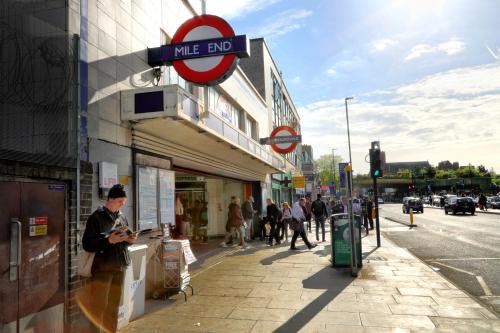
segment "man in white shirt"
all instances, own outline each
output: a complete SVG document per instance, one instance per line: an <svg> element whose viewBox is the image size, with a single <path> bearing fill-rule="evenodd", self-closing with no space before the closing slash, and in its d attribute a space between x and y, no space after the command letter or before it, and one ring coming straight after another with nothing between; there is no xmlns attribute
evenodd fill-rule
<svg viewBox="0 0 500 333"><path fill-rule="evenodd" d="M312 244L308 241L307 236L305 232L303 222L307 219L304 213L304 209L306 201L305 198L301 198L296 202L294 203L292 211L292 219L291 228L294 232L292 238L290 250L299 250L295 246L295 242L299 235L301 236L304 242L309 249L316 247L316 244Z"/></svg>

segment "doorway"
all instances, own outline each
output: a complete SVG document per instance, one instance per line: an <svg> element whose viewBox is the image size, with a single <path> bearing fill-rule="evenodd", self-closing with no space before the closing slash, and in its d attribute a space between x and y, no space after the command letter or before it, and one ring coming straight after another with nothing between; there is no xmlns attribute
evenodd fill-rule
<svg viewBox="0 0 500 333"><path fill-rule="evenodd" d="M0 181L0 333L39 332L64 332L65 270L65 232L66 186L61 184L9 181Z"/></svg>

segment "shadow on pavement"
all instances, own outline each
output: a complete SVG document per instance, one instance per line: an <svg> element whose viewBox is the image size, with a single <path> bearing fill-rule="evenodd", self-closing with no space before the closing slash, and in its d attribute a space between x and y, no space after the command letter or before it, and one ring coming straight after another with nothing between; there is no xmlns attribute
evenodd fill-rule
<svg viewBox="0 0 500 333"><path fill-rule="evenodd" d="M302 252L300 251L296 251L288 250L286 251L280 252L273 255L260 261L261 264L264 265L270 265L275 261L283 259L289 257L293 255L299 254Z"/></svg>
<svg viewBox="0 0 500 333"><path fill-rule="evenodd" d="M304 280L303 281L303 287L307 289L326 289L326 291L297 313L280 327L273 332L277 333L281 333L298 332L308 323L324 308L352 282L355 278L351 276L350 269L337 269L329 267L325 267L314 275Z"/></svg>

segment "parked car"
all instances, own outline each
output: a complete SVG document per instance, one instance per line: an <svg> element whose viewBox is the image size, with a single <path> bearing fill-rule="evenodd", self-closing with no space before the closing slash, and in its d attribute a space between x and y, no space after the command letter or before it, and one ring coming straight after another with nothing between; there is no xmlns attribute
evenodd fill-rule
<svg viewBox="0 0 500 333"><path fill-rule="evenodd" d="M449 198L448 202L446 202L444 207L445 213L446 214L450 213L451 211L454 215L458 212L462 212L463 214L467 213L471 213L473 216L475 213L475 205L473 199L469 197L455 197L453 198Z"/></svg>
<svg viewBox="0 0 500 333"><path fill-rule="evenodd" d="M413 212L418 212L423 213L424 211L422 200L420 198L412 197L406 197L404 198L403 199L403 204L402 209L403 213L410 213L410 209L413 209Z"/></svg>
<svg viewBox="0 0 500 333"><path fill-rule="evenodd" d="M384 204L384 200L382 198L379 197L377 198L378 204Z"/></svg>
<svg viewBox="0 0 500 333"><path fill-rule="evenodd" d="M492 208L491 202L494 197L492 196L488 196L487 199L486 208Z"/></svg>
<svg viewBox="0 0 500 333"><path fill-rule="evenodd" d="M490 201L490 205L491 207L489 208L496 209L500 209L500 196L497 196L493 197Z"/></svg>

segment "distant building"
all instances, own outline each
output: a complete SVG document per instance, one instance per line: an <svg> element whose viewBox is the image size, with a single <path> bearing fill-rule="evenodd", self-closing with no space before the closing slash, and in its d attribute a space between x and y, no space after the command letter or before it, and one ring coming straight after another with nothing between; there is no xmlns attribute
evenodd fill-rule
<svg viewBox="0 0 500 333"><path fill-rule="evenodd" d="M454 162L452 163L448 160L444 161L439 162L437 168L441 170L458 170L460 167L458 162Z"/></svg>
<svg viewBox="0 0 500 333"><path fill-rule="evenodd" d="M427 161L418 161L414 162L396 162L386 163L385 173L388 174L396 174L399 170L403 169L414 170L431 167L430 163Z"/></svg>
<svg viewBox="0 0 500 333"><path fill-rule="evenodd" d="M314 198L315 196L316 183L315 178L315 173L313 161L313 148L309 145L302 145L302 172L305 178L305 194L310 196Z"/></svg>

